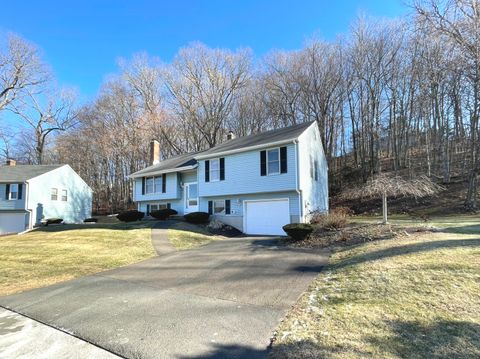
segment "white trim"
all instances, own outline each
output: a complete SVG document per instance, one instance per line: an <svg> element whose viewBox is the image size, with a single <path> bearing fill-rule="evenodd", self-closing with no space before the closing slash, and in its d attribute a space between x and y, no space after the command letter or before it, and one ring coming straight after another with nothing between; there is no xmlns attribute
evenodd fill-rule
<svg viewBox="0 0 480 359"><path fill-rule="evenodd" d="M182 199L184 212L185 214L197 211L199 210L199 189L198 182L188 182L183 184L183 194ZM188 210L187 205L188 198L185 196L187 196L187 192L185 188L187 186L193 185L191 184L196 184L197 186L197 204L196 209L197 210L193 211Z"/></svg>
<svg viewBox="0 0 480 359"><path fill-rule="evenodd" d="M281 141L273 142L265 144L246 147L243 147L239 149L231 150L215 153L202 155L194 157L194 159L199 160L214 158L219 157L223 157L227 155L244 152L272 147L276 147L294 142L297 139L295 138L291 139Z"/></svg>
<svg viewBox="0 0 480 359"><path fill-rule="evenodd" d="M290 200L287 196L286 198L281 198L263 199L247 200L243 200L242 208L243 212L243 217L242 221L243 231L245 233L247 233L246 219L247 217L247 203L250 202L268 202L279 201L283 201L287 200L290 220L291 220L291 215L292 217L290 206Z"/></svg>
<svg viewBox="0 0 480 359"><path fill-rule="evenodd" d="M152 172L138 173L134 173L128 176L126 177L130 179L145 177L151 177L157 175L166 173L179 172L191 170L195 169L199 166L198 165L197 163L196 165L180 167L172 169L154 171Z"/></svg>
<svg viewBox="0 0 480 359"><path fill-rule="evenodd" d="M272 148L266 149L266 175L269 176L278 175L282 174L281 171L281 158L280 151L281 153L280 147L274 147ZM269 151L274 151L272 150L277 150L278 152L278 172L273 173L269 173L269 159L268 155Z"/></svg>

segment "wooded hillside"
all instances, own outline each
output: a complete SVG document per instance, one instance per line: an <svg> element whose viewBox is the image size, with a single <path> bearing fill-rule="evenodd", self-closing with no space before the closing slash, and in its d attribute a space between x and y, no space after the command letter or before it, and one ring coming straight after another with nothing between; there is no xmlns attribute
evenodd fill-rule
<svg viewBox="0 0 480 359"><path fill-rule="evenodd" d="M181 49L170 64L162 63L159 59L143 53L119 62L119 71L105 82L97 98L82 107L76 106L68 92L62 91L60 96L46 96L46 80L42 77L34 84L34 78L13 94L10 88L25 49L37 60L30 44L22 49L8 41L0 53L0 112L14 112L24 120L28 129L3 129L4 156L14 157L27 163L68 162L95 190L94 209L110 212L131 206L131 185L126 176L146 165L148 144L152 138L159 140L163 157L208 148L224 141L229 130L240 136L311 120L318 121L329 165L331 194L339 193L346 185L356 185L381 172L394 171L409 177L425 175L443 183L464 181L467 190L463 200L466 209L476 209L479 148L480 32L480 3L476 0L428 1L411 4L413 16L404 19L384 20L361 17L352 25L349 33L330 43L314 37L297 51L274 51L259 60L248 49L230 50L209 48L197 42Z"/></svg>

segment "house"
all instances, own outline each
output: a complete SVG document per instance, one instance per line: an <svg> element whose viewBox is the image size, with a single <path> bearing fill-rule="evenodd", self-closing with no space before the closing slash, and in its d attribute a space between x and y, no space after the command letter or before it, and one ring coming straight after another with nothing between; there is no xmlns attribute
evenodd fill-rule
<svg viewBox="0 0 480 359"><path fill-rule="evenodd" d="M160 161L160 150L158 141L152 141L150 151L150 166L129 176L134 180L134 198L139 210L148 214L154 210L162 208L173 208L181 215L191 212L201 211L210 213L215 219L232 226L247 234L270 235L284 235L282 226L289 223L306 222L310 214L315 211L328 212L328 170L317 122L308 122L293 126L248 136L237 138L230 132L225 142L205 151L185 154Z"/></svg>
<svg viewBox="0 0 480 359"><path fill-rule="evenodd" d="M7 160L6 165L0 166L0 234L21 232L40 224L42 220L49 218L62 218L65 223L78 223L91 216L92 190L70 166L66 165L16 165L15 160Z"/></svg>

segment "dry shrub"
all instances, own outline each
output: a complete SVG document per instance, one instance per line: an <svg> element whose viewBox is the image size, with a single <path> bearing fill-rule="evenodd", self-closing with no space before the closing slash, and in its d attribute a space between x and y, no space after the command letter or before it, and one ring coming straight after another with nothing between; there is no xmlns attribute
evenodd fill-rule
<svg viewBox="0 0 480 359"><path fill-rule="evenodd" d="M347 226L348 222L348 218L352 212L348 207L337 207L328 213L324 213L318 212L313 213L311 219L311 224L317 225L321 228L325 230L335 230L343 228Z"/></svg>

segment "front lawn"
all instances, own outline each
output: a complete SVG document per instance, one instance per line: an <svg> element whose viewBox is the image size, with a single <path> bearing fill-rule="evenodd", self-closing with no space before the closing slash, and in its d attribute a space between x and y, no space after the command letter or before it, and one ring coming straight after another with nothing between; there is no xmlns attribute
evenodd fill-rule
<svg viewBox="0 0 480 359"><path fill-rule="evenodd" d="M367 357L390 358L467 358L480 357L480 242L478 227L478 216L468 217L436 219L434 225L445 228L445 233L421 233L401 236L394 239L371 242L345 248L337 248L327 268L320 274L277 330L271 353L272 358L356 358Z"/></svg>
<svg viewBox="0 0 480 359"><path fill-rule="evenodd" d="M111 224L60 225L44 227L23 235L12 235L0 237L0 296L10 294L67 280L140 261L154 256L155 252L151 242L151 226L153 222L138 222L130 224L119 223Z"/></svg>
<svg viewBox="0 0 480 359"><path fill-rule="evenodd" d="M179 221L171 224L171 228L168 231L168 236L169 240L176 249L181 250L185 250L195 248L206 244L214 240L220 240L225 239L225 237L211 234L205 227L198 225L191 224L186 222Z"/></svg>

